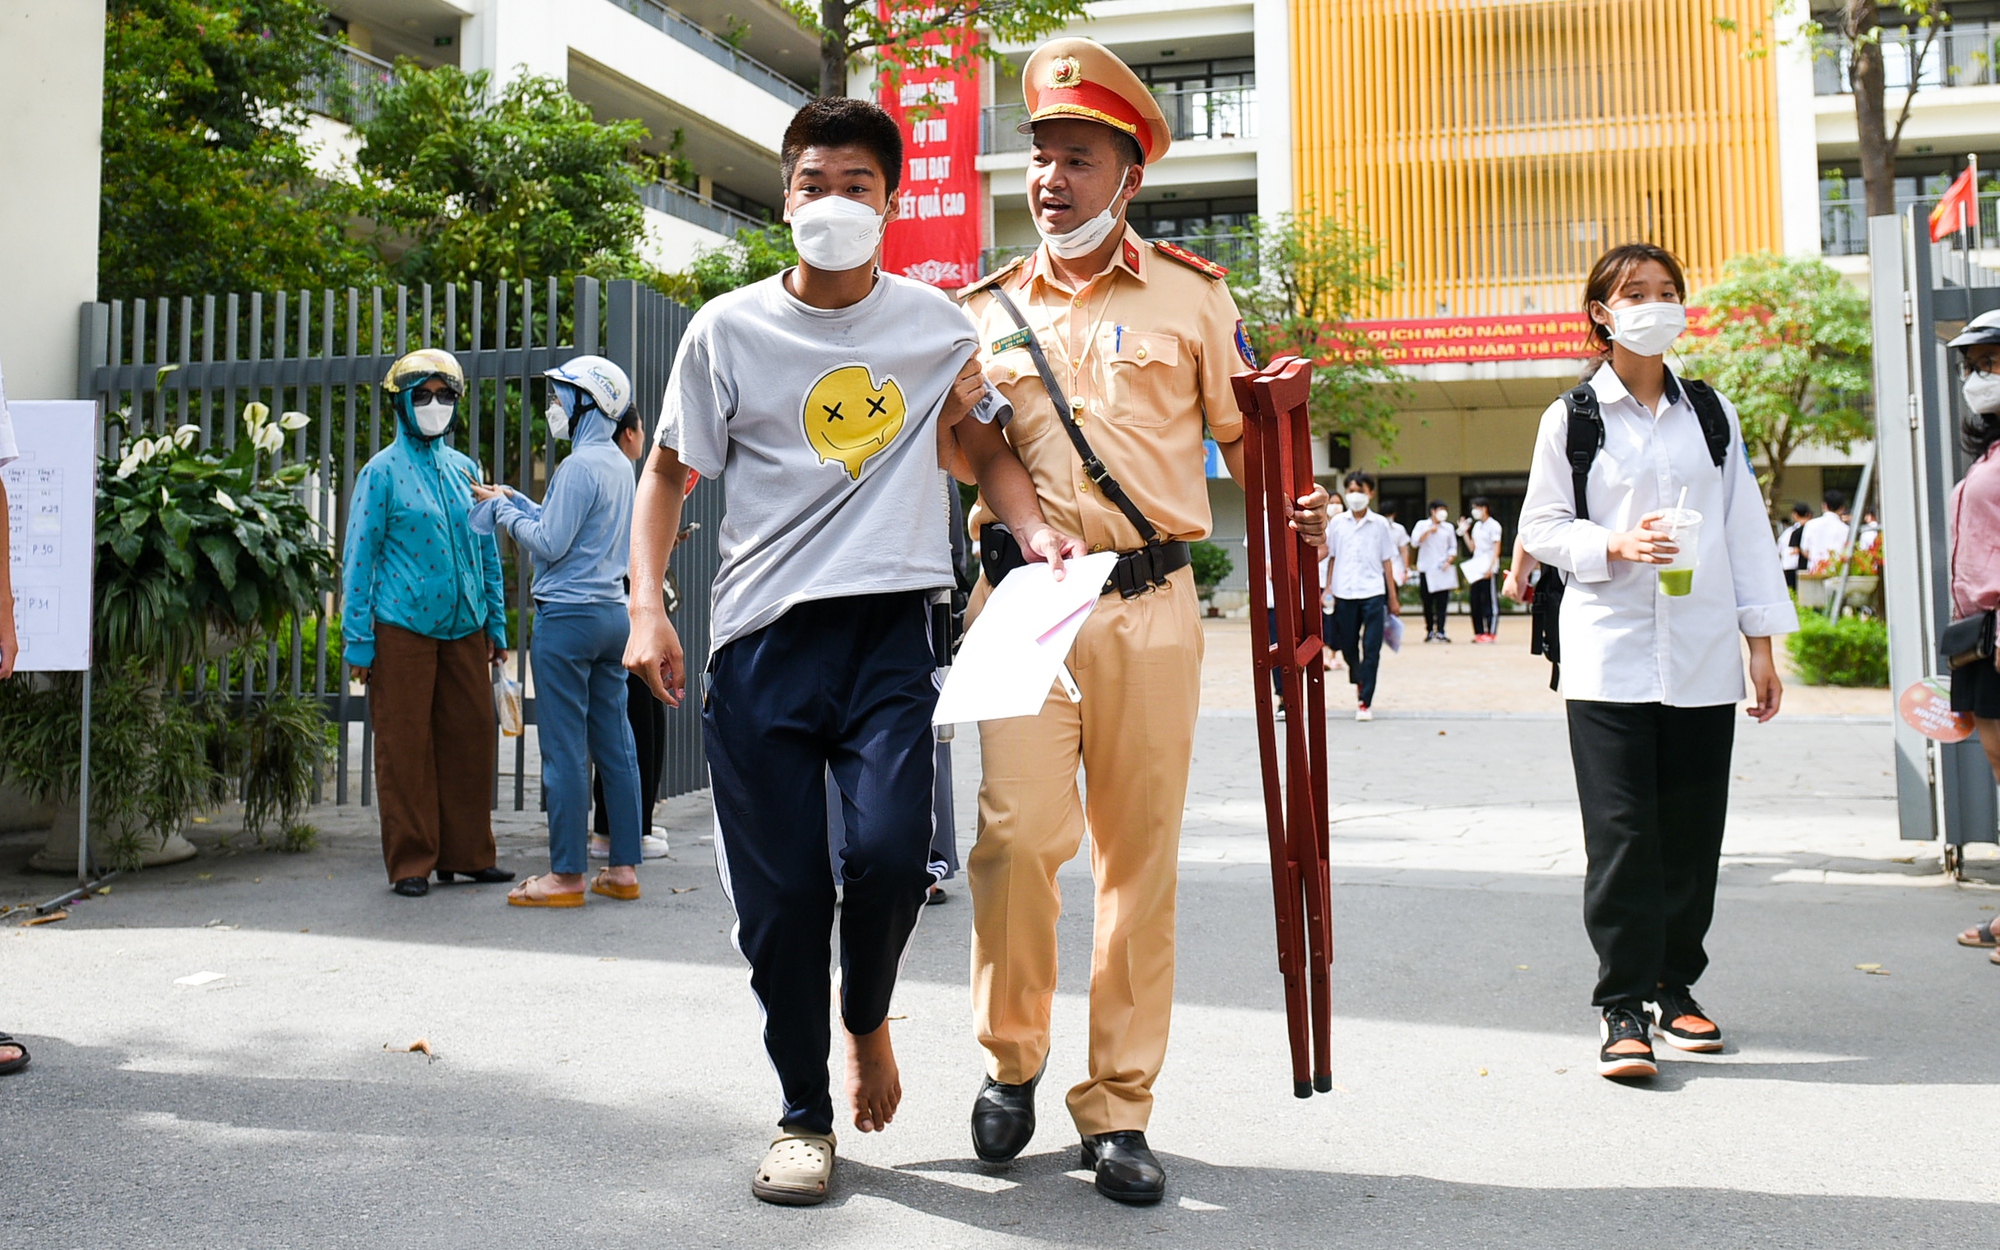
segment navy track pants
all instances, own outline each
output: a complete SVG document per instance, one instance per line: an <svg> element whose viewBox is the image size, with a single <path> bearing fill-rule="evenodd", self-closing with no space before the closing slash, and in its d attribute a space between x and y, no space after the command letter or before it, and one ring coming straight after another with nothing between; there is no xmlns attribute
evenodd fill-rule
<svg viewBox="0 0 2000 1250"><path fill-rule="evenodd" d="M811 601L794 606L773 624L726 644L712 660L702 715L717 820L718 867L737 916L736 945L751 965L751 984L765 1015L764 1044L782 1087L781 1126L830 1133L834 1119L828 1067L831 942L836 900L827 847L827 770L839 785L846 835L841 861L840 949L842 1021L852 1034L872 1033L886 1018L901 961L931 887L945 872L932 858L935 745L930 719L938 698L925 592L905 592Z"/></svg>

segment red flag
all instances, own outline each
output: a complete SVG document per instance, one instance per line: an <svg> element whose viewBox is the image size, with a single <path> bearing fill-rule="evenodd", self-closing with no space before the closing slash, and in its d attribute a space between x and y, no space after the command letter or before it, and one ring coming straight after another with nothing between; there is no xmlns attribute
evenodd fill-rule
<svg viewBox="0 0 2000 1250"><path fill-rule="evenodd" d="M1977 210L1974 181L1975 170L1969 167L1953 182L1937 203L1929 217L1931 241L1940 241L1946 236L1969 228Z"/></svg>

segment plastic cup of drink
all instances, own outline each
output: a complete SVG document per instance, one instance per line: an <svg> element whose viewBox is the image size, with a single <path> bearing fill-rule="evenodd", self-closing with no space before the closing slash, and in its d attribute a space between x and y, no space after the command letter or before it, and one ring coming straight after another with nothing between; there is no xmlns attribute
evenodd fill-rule
<svg viewBox="0 0 2000 1250"><path fill-rule="evenodd" d="M1655 529L1664 529L1678 548L1667 564L1655 566L1658 571L1660 592L1670 596L1685 596L1691 594L1692 578L1696 563L1702 514L1692 509L1670 508L1664 510L1653 524Z"/></svg>

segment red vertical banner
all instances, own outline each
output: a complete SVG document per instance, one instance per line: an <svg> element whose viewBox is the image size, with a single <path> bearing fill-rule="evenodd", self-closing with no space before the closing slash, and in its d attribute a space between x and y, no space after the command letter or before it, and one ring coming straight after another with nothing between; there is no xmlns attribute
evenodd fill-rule
<svg viewBox="0 0 2000 1250"><path fill-rule="evenodd" d="M888 271L947 289L963 288L978 278L982 239L977 158L980 109L977 59L960 71L944 66L904 70L899 84L880 88L879 104L903 127L906 158L898 194L899 215L886 229L882 264Z"/></svg>

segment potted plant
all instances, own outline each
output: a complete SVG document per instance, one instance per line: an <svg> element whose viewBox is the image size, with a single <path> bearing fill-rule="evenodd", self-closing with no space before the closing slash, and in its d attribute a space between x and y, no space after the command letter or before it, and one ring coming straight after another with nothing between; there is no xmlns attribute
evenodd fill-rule
<svg viewBox="0 0 2000 1250"><path fill-rule="evenodd" d="M215 647L271 641L286 621L303 616L332 585L336 566L325 535L296 494L308 466L271 467L287 433L305 428L309 418L293 412L273 421L266 406L251 402L243 411L244 433L233 449L197 449L197 427L132 440L99 480L94 629L92 823L109 860L124 868L169 861L195 853L179 832L188 814L240 792L253 831L275 818L286 830L286 845L310 845L310 830L293 831L298 811L316 795L318 770L330 751L325 720L308 701L276 695L255 704L185 695L186 680ZM57 821L36 865L62 870L75 867L81 680L65 675L31 682L0 683L0 775L59 807Z"/></svg>
<svg viewBox="0 0 2000 1250"><path fill-rule="evenodd" d="M1218 544L1205 539L1193 543L1190 548L1191 568L1199 600L1203 603L1206 616L1220 616L1212 601L1220 582L1228 576L1235 566L1229 556Z"/></svg>

